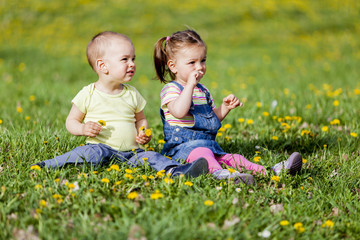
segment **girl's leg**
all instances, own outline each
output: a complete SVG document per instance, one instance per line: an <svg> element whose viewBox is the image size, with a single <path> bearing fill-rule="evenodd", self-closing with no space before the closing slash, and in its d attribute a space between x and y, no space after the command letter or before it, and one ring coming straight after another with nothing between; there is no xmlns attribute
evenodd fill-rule
<svg viewBox="0 0 360 240"><path fill-rule="evenodd" d="M209 149L205 147L198 147L191 151L187 158L186 162L188 162L190 163L200 158L201 157L205 158L207 160L209 168L209 173L212 173L218 170L221 170L222 168L221 166L216 159L212 151Z"/></svg>
<svg viewBox="0 0 360 240"><path fill-rule="evenodd" d="M226 154L216 158L219 163L223 163L227 165L232 167L237 168L240 170L243 168L247 169L245 170L253 171L253 174L260 173L265 175L265 170L264 166L253 163L249 161L244 157L238 154Z"/></svg>

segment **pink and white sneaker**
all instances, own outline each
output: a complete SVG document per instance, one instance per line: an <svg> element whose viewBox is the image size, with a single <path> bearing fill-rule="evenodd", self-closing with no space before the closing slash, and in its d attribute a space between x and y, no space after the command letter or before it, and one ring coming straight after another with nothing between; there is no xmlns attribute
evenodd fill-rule
<svg viewBox="0 0 360 240"><path fill-rule="evenodd" d="M302 157L300 153L296 152L295 152L291 154L291 155L288 159L288 160L275 164L272 168L273 172L274 170L275 175L279 175L283 169L286 170L288 170L288 173L293 176L294 176L301 170L302 166Z"/></svg>

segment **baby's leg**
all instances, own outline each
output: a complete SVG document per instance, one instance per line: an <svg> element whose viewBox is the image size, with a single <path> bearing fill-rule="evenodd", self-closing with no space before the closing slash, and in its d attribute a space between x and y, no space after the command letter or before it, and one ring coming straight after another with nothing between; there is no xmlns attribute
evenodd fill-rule
<svg viewBox="0 0 360 240"><path fill-rule="evenodd" d="M264 166L253 163L249 161L244 157L242 155L236 154L226 154L216 158L219 163L223 163L227 165L232 167L237 168L240 170L243 168L247 169L245 170L253 171L253 174L260 173L265 175L265 170Z"/></svg>
<svg viewBox="0 0 360 240"><path fill-rule="evenodd" d="M201 157L205 158L207 160L209 168L209 173L212 173L218 170L221 170L222 168L221 166L216 159L212 151L209 149L205 147L198 147L191 151L187 158L186 162L188 162L190 163L200 158Z"/></svg>
<svg viewBox="0 0 360 240"><path fill-rule="evenodd" d="M90 164L95 166L101 164L105 160L107 160L107 149L99 145L101 144L90 144L88 145L80 146L64 154L48 160L36 164L42 167L55 168L59 168L67 164L81 164L85 163Z"/></svg>

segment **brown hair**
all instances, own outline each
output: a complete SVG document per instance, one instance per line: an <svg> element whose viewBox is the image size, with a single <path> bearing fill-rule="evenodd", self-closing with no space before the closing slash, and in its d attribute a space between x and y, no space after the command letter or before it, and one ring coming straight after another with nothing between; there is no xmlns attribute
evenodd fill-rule
<svg viewBox="0 0 360 240"><path fill-rule="evenodd" d="M113 40L115 36L116 37L121 37L119 38L125 39L131 42L131 40L125 35L115 32L109 31L105 31L95 35L89 43L88 43L86 52L88 61L93 70L96 72L95 65L96 67L96 60L104 56L106 48L110 46L111 44L111 40Z"/></svg>
<svg viewBox="0 0 360 240"><path fill-rule="evenodd" d="M206 50L206 45L199 35L195 31L187 29L189 30L179 31L174 33L170 36L161 38L156 42L154 50L154 62L157 78L163 83L167 83L166 76L169 73L171 80L175 80L175 75L168 67L167 62L172 58L173 58L177 51L181 48L187 47L187 46L196 44L204 46Z"/></svg>

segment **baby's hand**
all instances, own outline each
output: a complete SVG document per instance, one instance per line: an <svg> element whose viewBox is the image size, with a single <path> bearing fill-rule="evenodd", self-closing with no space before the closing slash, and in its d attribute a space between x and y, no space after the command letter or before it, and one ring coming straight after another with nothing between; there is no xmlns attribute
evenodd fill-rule
<svg viewBox="0 0 360 240"><path fill-rule="evenodd" d="M82 131L84 136L91 137L95 137L101 132L102 128L102 126L100 124L93 122L90 121L83 124L83 128Z"/></svg>
<svg viewBox="0 0 360 240"><path fill-rule="evenodd" d="M136 142L142 145L147 144L151 139L152 137L151 132L151 130L149 135L149 131L151 129L147 129L147 133L145 130L145 132L141 130L140 132L139 130L139 134L136 137Z"/></svg>
<svg viewBox="0 0 360 240"><path fill-rule="evenodd" d="M231 110L239 106L242 107L243 105L242 101L241 103L240 101L235 95L231 94L229 95L223 99L223 103L225 107L226 107L230 110Z"/></svg>

